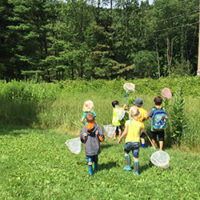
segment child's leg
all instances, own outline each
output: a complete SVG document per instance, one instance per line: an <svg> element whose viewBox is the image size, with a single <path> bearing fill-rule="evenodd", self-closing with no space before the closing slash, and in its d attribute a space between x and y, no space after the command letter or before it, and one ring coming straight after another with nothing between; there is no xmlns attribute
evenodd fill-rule
<svg viewBox="0 0 200 200"><path fill-rule="evenodd" d="M92 175L93 175L92 161L92 157L90 156L86 156L86 159L88 163L89 170L89 174Z"/></svg>
<svg viewBox="0 0 200 200"><path fill-rule="evenodd" d="M135 175L139 175L139 150L140 144L138 143L134 143L133 155L134 163L134 173Z"/></svg>
<svg viewBox="0 0 200 200"><path fill-rule="evenodd" d="M125 171L131 171L132 170L130 166L131 161L129 153L131 148L131 143L126 143L124 146L125 156L126 166L124 168Z"/></svg>
<svg viewBox="0 0 200 200"><path fill-rule="evenodd" d="M94 170L98 170L98 155L95 155L94 158Z"/></svg>
<svg viewBox="0 0 200 200"><path fill-rule="evenodd" d="M141 137L140 135L142 147L145 148L145 132L142 132Z"/></svg>
<svg viewBox="0 0 200 200"><path fill-rule="evenodd" d="M124 168L125 171L131 171L132 170L130 166L131 161L130 156L129 154L125 153L125 157L126 165Z"/></svg>
<svg viewBox="0 0 200 200"><path fill-rule="evenodd" d="M151 132L152 136L152 143L155 148L157 148L156 139L157 133L155 132Z"/></svg>
<svg viewBox="0 0 200 200"><path fill-rule="evenodd" d="M122 133L121 127L120 125L118 129L119 133L119 139L121 137Z"/></svg>
<svg viewBox="0 0 200 200"><path fill-rule="evenodd" d="M158 135L159 137L159 146L161 151L163 151L164 141L164 130L163 130L161 131L160 131Z"/></svg>

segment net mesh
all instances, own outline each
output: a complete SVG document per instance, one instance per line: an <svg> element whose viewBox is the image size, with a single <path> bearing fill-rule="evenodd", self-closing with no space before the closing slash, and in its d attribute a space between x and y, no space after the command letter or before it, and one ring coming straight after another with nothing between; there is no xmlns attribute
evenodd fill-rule
<svg viewBox="0 0 200 200"><path fill-rule="evenodd" d="M169 98L168 99L172 98L172 96L171 92L169 88L163 88L162 93L161 91L161 95L165 98Z"/></svg>
<svg viewBox="0 0 200 200"><path fill-rule="evenodd" d="M71 152L75 154L79 154L81 151L81 141L79 137L75 138L74 138L66 141L65 143Z"/></svg>
<svg viewBox="0 0 200 200"><path fill-rule="evenodd" d="M111 138L113 137L116 130L116 126L112 125L103 125L106 135Z"/></svg>
<svg viewBox="0 0 200 200"><path fill-rule="evenodd" d="M153 153L150 159L153 164L159 167L164 168L168 168L169 166L170 157L169 157L168 153L167 153L163 151L157 151Z"/></svg>
<svg viewBox="0 0 200 200"><path fill-rule="evenodd" d="M130 92L135 91L135 84L131 83L125 83L123 86L123 87L126 92Z"/></svg>

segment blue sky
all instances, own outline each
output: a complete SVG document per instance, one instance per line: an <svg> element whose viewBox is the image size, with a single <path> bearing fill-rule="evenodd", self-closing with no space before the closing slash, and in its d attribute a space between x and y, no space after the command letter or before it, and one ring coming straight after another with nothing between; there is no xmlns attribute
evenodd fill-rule
<svg viewBox="0 0 200 200"><path fill-rule="evenodd" d="M153 0L149 0L149 3L152 4L153 2ZM145 0L140 0L143 1L147 1Z"/></svg>

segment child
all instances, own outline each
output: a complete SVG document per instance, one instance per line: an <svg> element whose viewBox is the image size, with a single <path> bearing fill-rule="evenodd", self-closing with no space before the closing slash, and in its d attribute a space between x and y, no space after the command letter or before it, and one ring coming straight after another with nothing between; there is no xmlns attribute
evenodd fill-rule
<svg viewBox="0 0 200 200"><path fill-rule="evenodd" d="M81 131L81 135L80 138L82 142L82 143L86 144L84 146L85 148L86 160L88 164L89 168L89 174L92 175L93 175L93 169L92 164L94 161L94 170L98 170L98 155L100 152L100 142L103 142L104 140L104 135L102 130L100 126L98 126L95 122L95 118L93 113L88 112L86 115L86 121L88 122L83 128Z"/></svg>
<svg viewBox="0 0 200 200"><path fill-rule="evenodd" d="M124 168L125 171L130 171L132 170L130 166L131 159L130 158L129 152L132 151L134 162L134 173L135 175L139 175L139 154L140 140L140 136L141 134L144 130L144 124L138 121L138 117L140 113L139 114L139 110L136 106L132 106L134 107L131 107L129 113L130 119L126 121L125 125L125 129L120 138L119 139L118 143L120 143L122 139L125 135L127 135L125 141L124 149L125 153L126 166Z"/></svg>
<svg viewBox="0 0 200 200"><path fill-rule="evenodd" d="M136 98L134 104L139 109L140 115L138 117L138 121L143 123L144 125L144 121L148 119L148 114L146 110L142 108L143 102L144 101L140 98ZM145 148L145 133L147 132L143 132L140 137L141 137L141 143L143 148Z"/></svg>
<svg viewBox="0 0 200 200"><path fill-rule="evenodd" d="M114 134L114 139L116 139L116 137L118 134L120 138L121 135L121 124L119 119L119 115L123 112L126 112L123 110L127 107L126 106L125 104L123 108L124 109L120 108L119 102L116 100L112 102L113 110L113 112L112 125L116 126L116 130Z"/></svg>
<svg viewBox="0 0 200 200"><path fill-rule="evenodd" d="M88 100L84 102L83 109L83 115L81 121L85 126L88 122L84 119L86 119L86 115L89 111L90 112L94 114L94 117L96 117L96 114L94 110L94 103L90 100Z"/></svg>
<svg viewBox="0 0 200 200"><path fill-rule="evenodd" d="M155 108L154 106L150 112L149 112L148 116L151 117L152 117L151 123L151 127L152 141L153 146L156 148L157 144L156 146L156 139L158 135L159 139L159 146L161 151L163 150L164 142L164 129L155 129L153 128L154 124L153 117L155 113L155 111L160 110L161 110L162 113L165 113L163 118L164 119L161 119L166 121L167 117L164 109L161 105L162 103L162 97L158 96L157 95L154 99Z"/></svg>

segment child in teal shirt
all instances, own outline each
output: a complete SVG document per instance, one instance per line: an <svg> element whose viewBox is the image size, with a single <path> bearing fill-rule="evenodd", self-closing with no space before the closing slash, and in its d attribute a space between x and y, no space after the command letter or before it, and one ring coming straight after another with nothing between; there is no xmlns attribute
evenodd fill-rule
<svg viewBox="0 0 200 200"><path fill-rule="evenodd" d="M90 100L88 100L84 102L83 109L83 115L81 121L85 126L88 122L86 120L86 116L88 112L93 113L94 117L96 117L96 114L94 110L94 103Z"/></svg>

